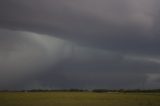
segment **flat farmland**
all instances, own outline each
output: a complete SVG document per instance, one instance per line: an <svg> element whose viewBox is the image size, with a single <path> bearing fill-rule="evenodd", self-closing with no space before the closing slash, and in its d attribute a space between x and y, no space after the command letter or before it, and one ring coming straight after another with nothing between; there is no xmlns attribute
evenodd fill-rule
<svg viewBox="0 0 160 106"><path fill-rule="evenodd" d="M1 92L0 95L0 106L160 106L160 94L156 93L102 93L84 92L26 92L28 93L22 92Z"/></svg>

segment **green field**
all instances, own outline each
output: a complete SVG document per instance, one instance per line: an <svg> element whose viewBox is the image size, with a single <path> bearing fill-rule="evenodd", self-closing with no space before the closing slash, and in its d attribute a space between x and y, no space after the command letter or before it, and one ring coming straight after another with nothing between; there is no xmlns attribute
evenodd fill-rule
<svg viewBox="0 0 160 106"><path fill-rule="evenodd" d="M31 92L26 93L20 92L12 92L4 93L6 92L1 92L0 95L0 106L160 106L160 94L134 93L101 93L83 92Z"/></svg>

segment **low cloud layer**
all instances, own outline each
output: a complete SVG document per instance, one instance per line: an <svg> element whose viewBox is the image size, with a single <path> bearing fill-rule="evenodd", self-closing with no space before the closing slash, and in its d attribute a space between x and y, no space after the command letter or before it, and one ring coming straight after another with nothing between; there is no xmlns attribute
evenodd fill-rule
<svg viewBox="0 0 160 106"><path fill-rule="evenodd" d="M0 89L16 89L49 88L90 88L88 89L97 88L142 88L158 88L160 69L160 51L159 47L160 43L159 30L160 25L159 24L159 0L77 0L23 0L1 0L0 3Z"/></svg>

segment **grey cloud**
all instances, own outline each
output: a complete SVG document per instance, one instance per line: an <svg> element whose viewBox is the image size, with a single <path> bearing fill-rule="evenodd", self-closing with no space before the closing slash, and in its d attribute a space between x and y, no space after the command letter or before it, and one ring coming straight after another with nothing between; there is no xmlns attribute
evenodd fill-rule
<svg viewBox="0 0 160 106"><path fill-rule="evenodd" d="M64 88L71 87L87 87L85 88L96 87L104 88L108 85L112 88L130 87L132 88L141 86L140 81L147 81L146 73L159 73L159 54L160 52L159 47L160 43L159 30L159 0L78 0L13 0L0 0L0 27L2 28L0 31L0 69L9 70L3 73L5 71L0 71L1 75L7 76L9 75L14 78L5 77L0 83L1 87L12 88L13 86L22 88L22 86L36 87L47 86ZM10 81L13 79L17 78L23 74L24 75L21 81ZM15 72L14 76L10 74L11 69L6 66L12 66ZM1 85L4 81L11 82L9 85ZM28 70L33 70L28 76ZM14 64L14 60L18 60L18 62ZM29 79L25 78L24 76L29 77ZM91 83L90 87L88 87L89 83ZM31 65L33 62L35 66ZM110 85L111 81L114 83ZM23 85L24 81L26 85ZM102 84L98 83L102 81Z"/></svg>
<svg viewBox="0 0 160 106"><path fill-rule="evenodd" d="M154 83L148 83L148 77L147 73L159 73L159 63L155 64L155 63L146 59L141 58L143 59L138 58L138 60L130 58L125 57L115 53L92 49L90 48L85 48L76 46L77 48L75 49L81 49L74 52L68 54L71 54L66 58L59 62L55 65L51 67L51 66L46 69L46 71L41 72L37 72L37 74L35 75L29 76L29 79L24 80L21 82L17 84L22 86L20 87L29 88L45 88L49 89L54 88L61 88L59 89L68 88L84 88L88 89L95 88L107 88L111 89L128 88L143 88L145 83L145 87L150 87L150 85L152 85L152 89L158 87L152 84ZM18 88L16 84L15 83L15 87ZM83 55L80 54L82 53Z"/></svg>
<svg viewBox="0 0 160 106"><path fill-rule="evenodd" d="M33 75L37 74L43 71L48 67L51 65L54 65L63 58L63 54L60 54L63 46L63 43L65 43L65 41L55 38L45 35L46 36L40 35L34 34L34 33L19 31L8 30L4 29L0 29L0 71L0 88L3 87L12 85L27 79Z"/></svg>
<svg viewBox="0 0 160 106"><path fill-rule="evenodd" d="M55 36L71 40L84 45L88 45L101 48L124 52L135 53L155 54L159 54L159 48L156 46L159 45L159 37L155 30L158 26L155 25L159 24L155 22L158 9L154 5L158 2L155 0L133 0L122 0L118 2L114 0L99 0L101 1L93 0L82 1L78 0L74 1L70 0L70 1L59 0L49 1L51 0L44 1L40 0L37 4L37 0L27 1L17 0L15 1L1 1L1 26L19 30L27 30L39 33L46 33L51 35L54 34ZM9 9L7 6L7 9L5 5L9 5Z"/></svg>

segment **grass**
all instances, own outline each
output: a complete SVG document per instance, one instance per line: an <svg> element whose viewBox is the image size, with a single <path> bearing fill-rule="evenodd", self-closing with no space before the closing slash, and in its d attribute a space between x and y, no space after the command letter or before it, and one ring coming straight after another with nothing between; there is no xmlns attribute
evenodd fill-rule
<svg viewBox="0 0 160 106"><path fill-rule="evenodd" d="M31 92L26 93L20 92L1 92L0 95L0 106L160 106L160 94L153 94L135 93L100 93L82 92Z"/></svg>

